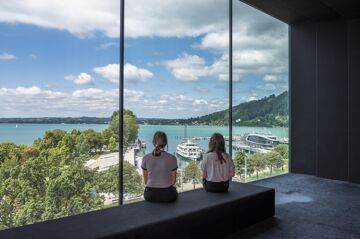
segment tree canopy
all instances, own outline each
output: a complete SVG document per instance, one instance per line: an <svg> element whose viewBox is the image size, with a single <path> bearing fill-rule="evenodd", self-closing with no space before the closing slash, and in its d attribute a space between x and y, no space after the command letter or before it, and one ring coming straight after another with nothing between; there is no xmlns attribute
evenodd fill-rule
<svg viewBox="0 0 360 239"><path fill-rule="evenodd" d="M6 142L0 144L0 229L29 224L37 222L81 213L104 208L104 199L101 193L109 193L118 194L119 171L117 165L105 171L101 172L87 168L84 163L98 153L102 154L107 147L112 151L117 151L118 145L119 113L115 111L108 126L103 132L97 132L91 129L83 131L74 130L70 132L56 129L45 132L44 136L35 140L33 145L29 146ZM130 163L124 161L124 191L129 194L141 195L144 187L142 177ZM137 137L138 129L134 114L130 111L125 111L124 117L125 145L134 142Z"/></svg>

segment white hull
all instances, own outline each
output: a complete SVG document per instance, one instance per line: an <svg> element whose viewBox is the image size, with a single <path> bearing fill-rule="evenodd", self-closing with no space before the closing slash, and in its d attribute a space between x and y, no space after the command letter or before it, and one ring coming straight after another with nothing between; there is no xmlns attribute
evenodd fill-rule
<svg viewBox="0 0 360 239"><path fill-rule="evenodd" d="M200 159L201 155L201 151L200 147L196 144L192 143L189 139L187 142L184 142L178 145L177 146L176 151L177 155L178 155L186 159L195 160L196 160Z"/></svg>
<svg viewBox="0 0 360 239"><path fill-rule="evenodd" d="M180 156L184 158L192 160L196 160L200 159L200 156L196 157L198 156L190 156L179 151L175 152Z"/></svg>

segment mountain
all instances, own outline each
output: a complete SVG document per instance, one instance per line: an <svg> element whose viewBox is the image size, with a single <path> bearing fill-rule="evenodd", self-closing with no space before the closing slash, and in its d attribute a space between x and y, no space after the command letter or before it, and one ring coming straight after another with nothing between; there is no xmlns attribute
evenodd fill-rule
<svg viewBox="0 0 360 239"><path fill-rule="evenodd" d="M276 96L273 94L258 100L241 103L233 107L233 125L236 126L270 127L288 127L289 110L288 103L288 90ZM228 110L221 111L198 117L186 119L176 119L172 120L168 119L138 119L138 123L153 124L168 124L173 125L177 124L184 125L202 125L223 126L228 124Z"/></svg>

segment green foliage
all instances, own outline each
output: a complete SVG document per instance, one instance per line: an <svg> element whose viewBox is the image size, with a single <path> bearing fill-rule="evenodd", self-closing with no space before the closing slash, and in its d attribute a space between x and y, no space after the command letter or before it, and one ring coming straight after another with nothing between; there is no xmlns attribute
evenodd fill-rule
<svg viewBox="0 0 360 239"><path fill-rule="evenodd" d="M97 132L92 129L88 129L84 131L80 134L80 135L76 140L76 147L80 153L80 154L84 154L95 153L98 151L101 151L104 144L104 141L101 133Z"/></svg>
<svg viewBox="0 0 360 239"><path fill-rule="evenodd" d="M201 181L201 175L199 167L196 161L190 161L188 165L185 167L184 172L184 181L187 182L192 182L193 184L194 189L195 189L196 183L200 183Z"/></svg>
<svg viewBox="0 0 360 239"><path fill-rule="evenodd" d="M256 174L257 179L258 177L259 172L266 168L266 161L265 154L261 153L256 153L250 156L248 161L247 162L248 169L254 170Z"/></svg>
<svg viewBox="0 0 360 239"><path fill-rule="evenodd" d="M116 141L115 137L111 137L109 141L108 149L112 152L117 151L118 149L118 143Z"/></svg>
<svg viewBox="0 0 360 239"><path fill-rule="evenodd" d="M233 117L233 126L250 126L254 127L258 126L263 127L288 127L288 118L289 113L288 108L288 92L286 91L276 96L272 95L260 99L242 103L233 107L232 111ZM204 116L186 119L144 119L138 120L142 123L155 124L168 124L172 125L176 124L185 125L202 125L223 126L228 124L228 109L221 111L212 113Z"/></svg>
<svg viewBox="0 0 360 239"><path fill-rule="evenodd" d="M129 162L125 161L123 163L123 167L124 189L124 193L128 194L139 195L143 194L144 188L144 184L142 176L136 171L136 167L132 165Z"/></svg>
<svg viewBox="0 0 360 239"><path fill-rule="evenodd" d="M126 110L125 109L124 116L124 138L125 138L124 142L129 143L133 143L137 139L138 131L139 127L136 121L136 118L132 111Z"/></svg>
<svg viewBox="0 0 360 239"><path fill-rule="evenodd" d="M130 144L128 143L133 143L137 139L138 133L138 129L139 127L136 121L136 116L131 111L127 110L124 111L123 139L123 143L125 148ZM104 141L109 147L111 137L114 137L116 140L116 142L119 142L118 136L119 128L119 111L115 111L112 116L109 125L108 129L103 130L103 135Z"/></svg>
<svg viewBox="0 0 360 239"><path fill-rule="evenodd" d="M144 186L143 179L141 175L136 171L136 167L132 165L126 161L124 161L123 164L124 191L125 194L139 195L143 194ZM118 166L111 166L108 170L104 171L98 173L97 178L97 184L99 191L106 193L118 194L119 172Z"/></svg>
<svg viewBox="0 0 360 239"><path fill-rule="evenodd" d="M284 162L281 156L278 152L274 151L264 154L265 161L266 165L270 167L270 174L272 174L274 166L276 168L282 167Z"/></svg>
<svg viewBox="0 0 360 239"><path fill-rule="evenodd" d="M99 209L104 208L103 199L99 193L118 193L118 167L115 166L104 172L89 169L84 166L86 161L90 159L93 154L103 150L103 146L107 145L110 150L115 151L118 146L118 112L114 112L109 128L100 133L90 129L82 132L75 130L69 133L61 130L54 130L46 131L43 137L35 140L32 147L10 143L0 143L0 229L29 224L45 220L68 216ZM144 186L142 177L130 163L124 161L124 191L129 194L142 195ZM138 129L133 112L125 111L126 144L135 141Z"/></svg>
<svg viewBox="0 0 360 239"><path fill-rule="evenodd" d="M78 214L84 212L101 208L103 203L96 190L95 172L85 168L84 163L84 159L78 157L74 157L68 160L69 156L67 152L58 148L54 148L41 153L40 156L20 163L13 159L8 159L1 165L0 172L0 195L3 200L0 200L0 227L7 228L5 227L19 226L49 219Z"/></svg>
<svg viewBox="0 0 360 239"><path fill-rule="evenodd" d="M250 176L254 173L256 173L256 177L258 178L260 172L268 168L270 171L270 176L273 172L273 168L282 168L283 171L285 166L288 160L286 157L288 156L288 145L282 144L284 145L279 145L275 147L273 151L266 153L256 153L249 155L246 154L242 151L237 151L234 158L234 162L236 169L236 173L240 175L245 175L245 168L246 166L247 175L245 176ZM247 160L245 165L245 159Z"/></svg>
<svg viewBox="0 0 360 239"><path fill-rule="evenodd" d="M22 149L20 153L20 156L23 161L24 161L38 157L40 155L40 151L36 148L31 147L27 147L23 149Z"/></svg>
<svg viewBox="0 0 360 239"><path fill-rule="evenodd" d="M245 161L247 158L247 154L242 151L237 151L234 158L235 169L235 173L239 176L244 175L245 173L245 169L244 171L245 165Z"/></svg>
<svg viewBox="0 0 360 239"><path fill-rule="evenodd" d="M289 146L285 144L279 144L281 145L277 145L274 149L274 151L278 152L280 155L283 161L283 162L281 166L283 171L284 171L284 166L287 166L288 168L289 150Z"/></svg>
<svg viewBox="0 0 360 239"><path fill-rule="evenodd" d="M13 159L20 160L21 158L21 151L27 146L22 145L18 145L10 142L0 143L0 166L1 164L1 163L8 159Z"/></svg>
<svg viewBox="0 0 360 239"><path fill-rule="evenodd" d="M52 130L46 131L44 137L39 139L35 140L33 145L40 150L42 150L56 147L58 144L62 139L66 133L67 132L59 129L54 129L56 130Z"/></svg>
<svg viewBox="0 0 360 239"><path fill-rule="evenodd" d="M281 144L277 145L274 149L277 153L278 152L283 159L288 159L288 145L286 144Z"/></svg>

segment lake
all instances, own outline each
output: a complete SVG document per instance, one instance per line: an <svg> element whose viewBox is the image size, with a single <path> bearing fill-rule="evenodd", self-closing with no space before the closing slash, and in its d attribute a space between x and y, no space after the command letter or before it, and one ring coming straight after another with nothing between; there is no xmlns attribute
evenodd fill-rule
<svg viewBox="0 0 360 239"><path fill-rule="evenodd" d="M13 142L19 144L31 145L35 139L42 137L47 130L59 129L67 131L74 129L80 130L93 129L97 131L101 131L109 125L103 124L0 124L0 142ZM163 125L140 125L139 130L139 138L146 141L147 147L145 153L151 152L153 148L151 143L154 132L158 130L164 131L168 137L168 152L173 153L175 152L177 144L181 143L186 134L189 137L206 137L211 136L214 132L218 132L226 136L228 135L228 127L212 126L193 126ZM233 127L233 136L238 135L242 135L246 133L269 133L281 137L288 137L288 128L276 128L254 127ZM200 147L206 150L208 142L207 140L199 140L195 141Z"/></svg>

